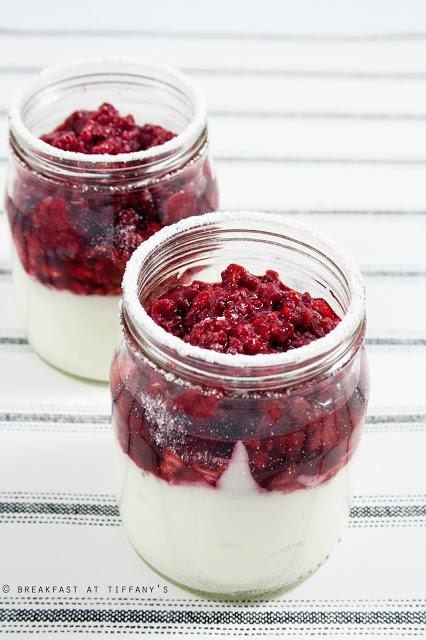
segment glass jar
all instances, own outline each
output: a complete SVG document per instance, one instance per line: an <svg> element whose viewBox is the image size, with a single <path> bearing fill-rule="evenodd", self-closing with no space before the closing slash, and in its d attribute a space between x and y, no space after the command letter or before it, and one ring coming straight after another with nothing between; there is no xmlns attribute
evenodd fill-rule
<svg viewBox="0 0 426 640"><path fill-rule="evenodd" d="M193 590L236 597L255 596L294 584L314 571L329 555L342 535L349 509L349 470L359 441L367 407L369 379L364 346L365 322L364 290L359 269L346 254L310 228L267 213L213 213L187 220L161 231L133 254L124 274L121 334L110 375L113 404L112 418L120 471L120 513L130 541L142 558L164 576ZM233 261L259 275L273 268L287 286L324 299L343 320L329 334L307 345L284 353L248 355L218 353L185 343L157 325L143 308L170 287L194 280L218 281L220 272Z"/></svg>
<svg viewBox="0 0 426 640"><path fill-rule="evenodd" d="M217 188L208 153L206 114L204 102L198 91L182 73L171 68L124 59L107 59L49 68L36 77L12 109L10 116L10 160L5 203L14 243L13 268L19 300L30 344L39 355L52 364L70 373L94 379L107 380L118 329L118 302L125 265L133 250L157 230L182 218L216 209L218 202ZM86 154L60 150L42 141L39 137L60 124L70 113L80 109L96 110L103 102L110 102L123 114L132 113L137 124L158 124L179 135L163 144L143 151L114 155Z"/></svg>

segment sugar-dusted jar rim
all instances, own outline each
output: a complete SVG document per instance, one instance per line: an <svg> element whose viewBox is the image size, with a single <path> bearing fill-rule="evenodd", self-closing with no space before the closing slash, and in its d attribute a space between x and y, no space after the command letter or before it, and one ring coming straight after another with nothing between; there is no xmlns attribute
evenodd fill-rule
<svg viewBox="0 0 426 640"><path fill-rule="evenodd" d="M279 215L259 212L234 212L210 213L185 219L158 232L136 250L127 264L122 286L123 290L122 319L146 358L169 373L196 383L227 388L247 390L284 389L324 375L329 376L342 367L362 346L365 333L365 291L359 267L347 252L310 226L289 220ZM185 252L192 252L205 243L215 248L222 241L237 242L239 233L242 240L256 239L279 251L291 245L321 259L340 284L345 308L342 320L331 332L307 345L281 353L252 355L220 353L189 344L160 327L148 314L140 300L141 295L158 277L158 271L172 258L175 268L182 256L181 266L185 267Z"/></svg>
<svg viewBox="0 0 426 640"><path fill-rule="evenodd" d="M23 159L47 175L74 174L88 178L106 177L118 172L122 175L124 171L134 172L138 167L142 167L145 174L156 175L165 169L174 170L196 155L204 145L206 137L206 107L203 95L184 73L175 68L145 60L140 60L123 57L107 57L86 59L71 63L52 66L41 70L15 99L9 113L10 137L12 149ZM34 106L53 99L54 92L62 89L69 92L70 87L66 85L72 81L89 86L103 78L107 81L120 78L127 82L135 84L149 80L182 94L186 102L185 106L190 110L190 117L186 126L175 137L161 145L140 151L113 155L107 154L91 154L62 150L46 143L31 131L26 121L29 112Z"/></svg>

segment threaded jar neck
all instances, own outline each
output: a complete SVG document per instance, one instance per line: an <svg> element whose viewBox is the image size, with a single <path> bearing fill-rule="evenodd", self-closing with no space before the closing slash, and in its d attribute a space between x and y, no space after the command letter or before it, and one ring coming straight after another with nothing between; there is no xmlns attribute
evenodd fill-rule
<svg viewBox="0 0 426 640"><path fill-rule="evenodd" d="M310 227L286 220L280 216L255 212L220 212L186 219L159 232L136 250L127 266L123 282L122 319L144 356L164 370L193 383L245 392L251 391L282 390L322 376L329 376L349 361L362 345L365 332L365 302L364 289L359 268L348 255ZM248 355L219 353L188 344L159 327L146 312L144 306L178 281L188 283L188 273L196 273L197 279L217 280L221 271L231 262L236 262L260 275L270 268L277 271L286 285L325 299L342 320L329 334L307 345L284 353Z"/></svg>
<svg viewBox="0 0 426 640"><path fill-rule="evenodd" d="M10 112L10 145L15 156L36 171L50 178L110 184L125 182L154 181L178 170L200 154L207 142L206 111L203 98L187 77L179 71L170 67L127 59L112 58L99 60L87 60L72 64L47 68L35 77L16 101ZM158 124L176 133L176 137L159 146L141 151L116 155L76 153L55 148L40 139L41 135L53 129L73 111L81 109L96 109L104 102L112 102L123 114L132 113L138 123Z"/></svg>

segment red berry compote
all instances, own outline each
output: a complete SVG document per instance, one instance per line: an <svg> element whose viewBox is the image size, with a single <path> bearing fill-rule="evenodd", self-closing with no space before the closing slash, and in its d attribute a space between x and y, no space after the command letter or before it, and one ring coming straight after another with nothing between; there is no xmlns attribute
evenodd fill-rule
<svg viewBox="0 0 426 640"><path fill-rule="evenodd" d="M14 275L18 285L30 343L40 355L60 368L75 374L97 379L107 379L118 323L118 304L125 265L134 250L158 230L185 217L214 210L218 203L217 187L207 152L205 112L197 92L181 73L165 68L128 62L106 63L80 64L46 70L33 84L11 115L11 158L6 204L14 245Z"/></svg>
<svg viewBox="0 0 426 640"><path fill-rule="evenodd" d="M122 332L109 378L113 400L113 421L122 471L121 516L133 546L147 562L177 582L200 591L238 597L263 593L294 583L309 574L327 558L340 537L348 514L348 473L365 418L369 384L363 344L365 320L363 287L359 271L347 255L307 227L288 223L278 216L256 213L216 213L186 220L162 231L135 252L127 267L123 283ZM228 255L239 262L227 263Z"/></svg>

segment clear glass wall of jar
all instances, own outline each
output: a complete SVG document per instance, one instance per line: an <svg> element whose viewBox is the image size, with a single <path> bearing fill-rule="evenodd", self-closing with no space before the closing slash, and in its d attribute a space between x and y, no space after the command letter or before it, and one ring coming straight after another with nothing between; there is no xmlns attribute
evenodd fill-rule
<svg viewBox="0 0 426 640"><path fill-rule="evenodd" d="M120 513L130 541L140 556L160 573L185 586L206 593L240 597L257 595L288 586L309 575L327 558L342 535L349 509L349 472L365 418L369 389L369 377L363 343L365 330L364 290L359 270L350 257L311 229L265 213L218 213L189 219L163 230L136 251L128 264L123 282L122 328L110 378L113 401L113 425L120 468ZM300 348L277 354L237 355L218 353L187 344L158 326L143 308L172 285L198 280L218 281L221 270L233 261L260 275L273 268L287 286L326 300L342 320L328 335Z"/></svg>
<svg viewBox="0 0 426 640"><path fill-rule="evenodd" d="M73 374L96 379L107 379L118 328L118 301L126 262L135 248L160 228L185 217L218 209L217 186L208 154L206 115L204 102L198 91L184 75L174 69L130 60L112 59L85 62L46 69L27 88L12 110L10 117L10 160L7 185L6 204L14 245L13 268L21 313L24 317L29 341L37 353L52 364ZM50 131L77 109L97 109L103 102L110 102L124 115L132 113L137 124L158 124L179 135L163 144L143 151L114 155L93 155L63 151L40 140L39 136Z"/></svg>

